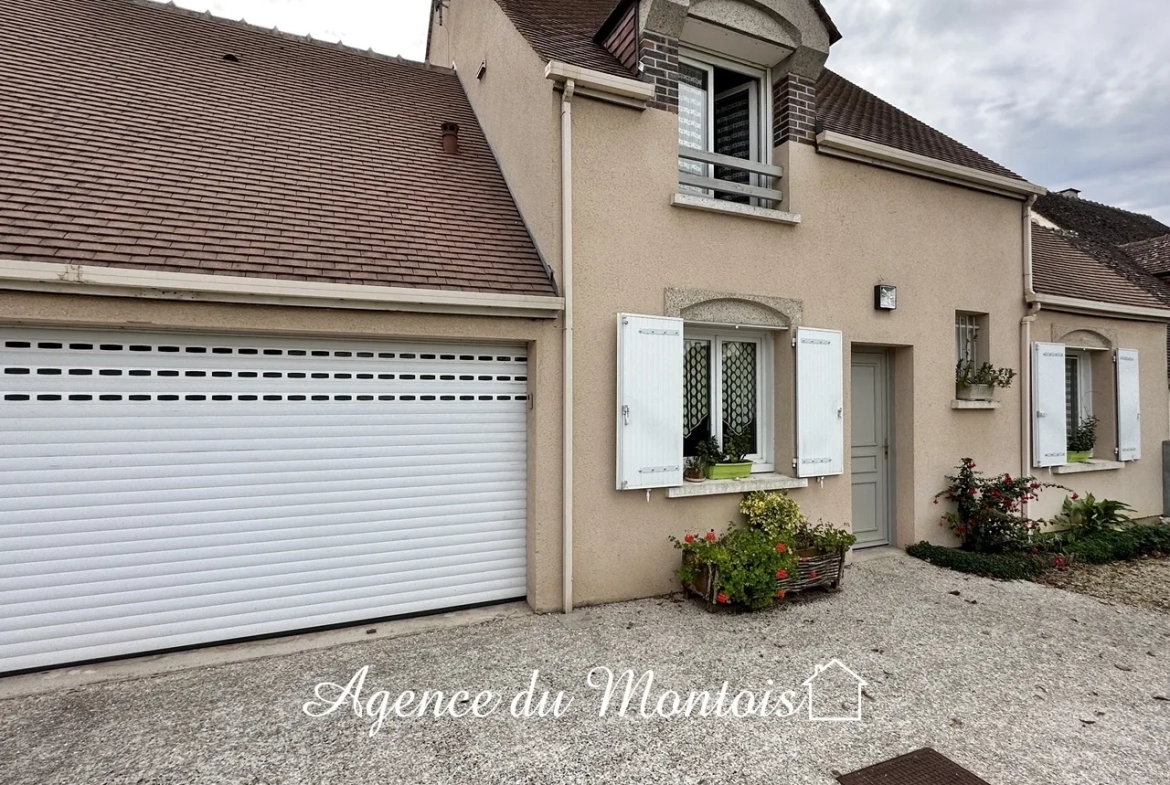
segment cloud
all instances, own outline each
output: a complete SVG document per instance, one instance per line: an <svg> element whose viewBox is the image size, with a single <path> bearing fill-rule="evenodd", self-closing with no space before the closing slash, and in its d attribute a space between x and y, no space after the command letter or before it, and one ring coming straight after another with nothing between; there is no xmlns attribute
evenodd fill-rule
<svg viewBox="0 0 1170 785"><path fill-rule="evenodd" d="M1162 131L1170 126L1170 59L1164 56L1168 27L1160 0L946 0L828 0L826 5L845 38L834 46L828 65L888 101L1030 179L1052 188L1079 187L1084 197L1155 215L1170 224L1170 136Z"/></svg>

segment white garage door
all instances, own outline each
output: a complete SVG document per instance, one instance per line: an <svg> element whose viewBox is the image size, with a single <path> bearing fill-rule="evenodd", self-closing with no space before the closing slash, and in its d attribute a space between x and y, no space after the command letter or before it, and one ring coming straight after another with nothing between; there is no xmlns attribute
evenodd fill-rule
<svg viewBox="0 0 1170 785"><path fill-rule="evenodd" d="M527 370L523 347L1 329L0 345L0 672L176 647L525 596Z"/></svg>

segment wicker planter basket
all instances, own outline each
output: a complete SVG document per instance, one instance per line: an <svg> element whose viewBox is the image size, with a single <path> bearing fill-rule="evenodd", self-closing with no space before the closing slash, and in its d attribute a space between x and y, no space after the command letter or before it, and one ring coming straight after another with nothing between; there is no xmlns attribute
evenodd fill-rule
<svg viewBox="0 0 1170 785"><path fill-rule="evenodd" d="M825 552L813 549L798 551L798 569L796 574L789 574L788 578L777 582L777 591L798 592L817 587L823 587L831 591L839 590L843 575L845 551Z"/></svg>
<svg viewBox="0 0 1170 785"><path fill-rule="evenodd" d="M777 592L791 593L804 591L811 588L822 587L829 591L839 591L843 575L845 550L828 553L810 549L798 552L798 568L796 574L790 573L787 579L777 581ZM686 590L702 599L709 610L743 610L737 606L721 605L716 601L718 578L718 570L706 564L699 564L696 579L685 586ZM684 554L684 559L690 557Z"/></svg>

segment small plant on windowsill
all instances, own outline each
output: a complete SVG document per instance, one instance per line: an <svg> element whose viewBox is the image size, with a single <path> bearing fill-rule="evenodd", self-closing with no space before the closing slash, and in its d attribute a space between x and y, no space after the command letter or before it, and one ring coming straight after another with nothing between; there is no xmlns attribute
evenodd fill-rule
<svg viewBox="0 0 1170 785"><path fill-rule="evenodd" d="M1096 439L1096 430L1098 419L1094 416L1089 416L1081 419L1079 423L1075 424L1072 429L1067 441L1067 460L1071 463L1080 463L1087 462L1092 454Z"/></svg>
<svg viewBox="0 0 1170 785"><path fill-rule="evenodd" d="M684 468L684 480L688 482L702 482L706 479L705 474L706 461L698 455L686 457Z"/></svg>
<svg viewBox="0 0 1170 785"><path fill-rule="evenodd" d="M1010 387L1016 375L1015 370L1008 368L998 368L986 362L977 367L973 363L961 361L956 365L955 379L956 387L956 395L959 400L993 401L996 389Z"/></svg>
<svg viewBox="0 0 1170 785"><path fill-rule="evenodd" d="M705 476L709 479L715 480L747 478L750 474L752 463L745 458L751 446L746 436L739 434L732 434L725 437L723 447L713 438L709 438L700 443L697 449L697 457L705 462L704 469Z"/></svg>

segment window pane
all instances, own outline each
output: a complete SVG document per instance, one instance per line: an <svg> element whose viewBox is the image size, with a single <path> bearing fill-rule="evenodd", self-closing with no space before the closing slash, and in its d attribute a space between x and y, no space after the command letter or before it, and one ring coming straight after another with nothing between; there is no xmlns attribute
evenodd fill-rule
<svg viewBox="0 0 1170 785"><path fill-rule="evenodd" d="M1080 400L1079 379L1079 359L1075 357L1066 357L1066 425L1067 433L1071 437L1073 430L1079 423Z"/></svg>
<svg viewBox="0 0 1170 785"><path fill-rule="evenodd" d="M704 151L710 151L708 133L709 123L708 96L711 88L708 82L708 71L680 62L679 71L679 109L678 124L679 144ZM694 161L679 159L679 170L684 173L700 176L707 176L707 165ZM705 194L706 190L689 186L681 186L679 190Z"/></svg>
<svg viewBox="0 0 1170 785"><path fill-rule="evenodd" d="M684 356L684 454L688 456L696 454L696 448L699 443L712 435L710 411L711 373L710 358L711 340L686 339L685 343Z"/></svg>
<svg viewBox="0 0 1170 785"><path fill-rule="evenodd" d="M748 342L724 341L722 345L721 369L722 375L722 415L724 442L733 434L747 437L749 453L758 453L757 422L757 344Z"/></svg>
<svg viewBox="0 0 1170 785"><path fill-rule="evenodd" d="M739 158L750 160L754 158L751 142L751 91L755 89L754 83L743 88L723 94L714 101L714 152ZM714 166L714 176L719 179L748 185L752 184L750 172L719 166ZM746 203L751 202L749 197L717 192L715 198Z"/></svg>

